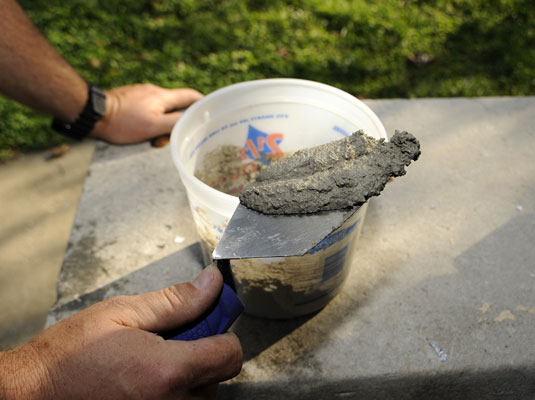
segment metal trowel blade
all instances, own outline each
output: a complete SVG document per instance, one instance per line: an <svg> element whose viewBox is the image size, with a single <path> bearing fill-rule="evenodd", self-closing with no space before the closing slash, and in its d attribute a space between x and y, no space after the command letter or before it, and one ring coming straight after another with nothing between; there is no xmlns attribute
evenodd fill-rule
<svg viewBox="0 0 535 400"><path fill-rule="evenodd" d="M268 215L257 212L239 204L228 224L221 239L213 253L214 260L229 259L281 257L304 255L347 221L359 208L346 209L305 214L279 215Z"/></svg>

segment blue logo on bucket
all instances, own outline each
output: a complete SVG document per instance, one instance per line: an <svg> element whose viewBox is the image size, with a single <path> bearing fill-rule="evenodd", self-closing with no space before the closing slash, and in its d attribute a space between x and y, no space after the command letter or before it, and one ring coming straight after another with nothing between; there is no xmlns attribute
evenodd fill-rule
<svg viewBox="0 0 535 400"><path fill-rule="evenodd" d="M342 248L342 249L330 256L325 259L324 268L321 283L323 283L337 276L342 272L344 268L349 246L347 245Z"/></svg>
<svg viewBox="0 0 535 400"><path fill-rule="evenodd" d="M252 126L251 122L263 120L278 119L288 119L289 115L285 113L278 113L276 114L263 114L241 119L226 123L212 131L201 139L190 152L189 156L190 160L200 148L213 137L228 130L233 130L235 127L247 124L248 128L248 136L245 144L239 153L243 161L248 160L258 160L268 165L271 160L281 158L283 153L278 145L283 141L284 137L283 133L266 133Z"/></svg>
<svg viewBox="0 0 535 400"><path fill-rule="evenodd" d="M283 140L285 136L281 133L267 133L250 125L248 127L248 133L245 145L240 150L240 154L242 161L249 159L259 161L265 164L269 164L273 159L280 158L283 153L279 146L279 145Z"/></svg>

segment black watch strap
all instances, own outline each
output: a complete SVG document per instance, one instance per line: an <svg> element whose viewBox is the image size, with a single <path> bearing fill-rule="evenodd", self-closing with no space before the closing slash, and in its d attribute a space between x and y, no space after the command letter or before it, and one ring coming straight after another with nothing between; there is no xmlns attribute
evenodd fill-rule
<svg viewBox="0 0 535 400"><path fill-rule="evenodd" d="M76 119L69 123L64 123L56 118L53 119L51 127L63 135L77 140L81 140L89 134L98 120L106 114L106 96L103 90L97 86L88 83L88 99L83 109Z"/></svg>

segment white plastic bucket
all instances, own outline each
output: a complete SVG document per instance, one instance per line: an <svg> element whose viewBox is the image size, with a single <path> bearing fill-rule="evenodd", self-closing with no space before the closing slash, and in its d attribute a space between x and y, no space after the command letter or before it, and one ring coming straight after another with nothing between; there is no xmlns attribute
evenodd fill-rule
<svg viewBox="0 0 535 400"><path fill-rule="evenodd" d="M340 139L361 128L368 136L387 139L384 127L376 115L362 102L345 92L321 83L295 79L266 79L235 84L218 90L206 96L188 109L173 128L171 139L172 156L186 189L193 216L204 247L211 254L239 202L238 198L216 190L195 177L194 173L206 154L225 145L240 146L244 163L267 154L281 152L286 153ZM232 261L238 294L242 299L249 314L271 318L290 318L313 312L325 306L338 292L347 274L351 248L361 229L366 210L364 204L355 216L311 253L301 257L238 260Z"/></svg>

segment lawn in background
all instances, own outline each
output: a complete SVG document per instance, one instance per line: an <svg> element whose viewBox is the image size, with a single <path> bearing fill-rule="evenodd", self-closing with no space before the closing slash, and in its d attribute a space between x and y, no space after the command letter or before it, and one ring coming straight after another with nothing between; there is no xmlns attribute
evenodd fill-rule
<svg viewBox="0 0 535 400"><path fill-rule="evenodd" d="M289 77L313 80L336 86L360 98L391 98L523 95L535 95L535 2L531 0L382 0L297 0L289 1L265 0L19 0L32 20L65 58L88 80L106 88L139 82L150 82L167 87L193 87L206 94L218 88L241 81L264 78ZM0 96L0 160L9 158L18 152L50 147L65 140L49 128L50 119Z"/></svg>

